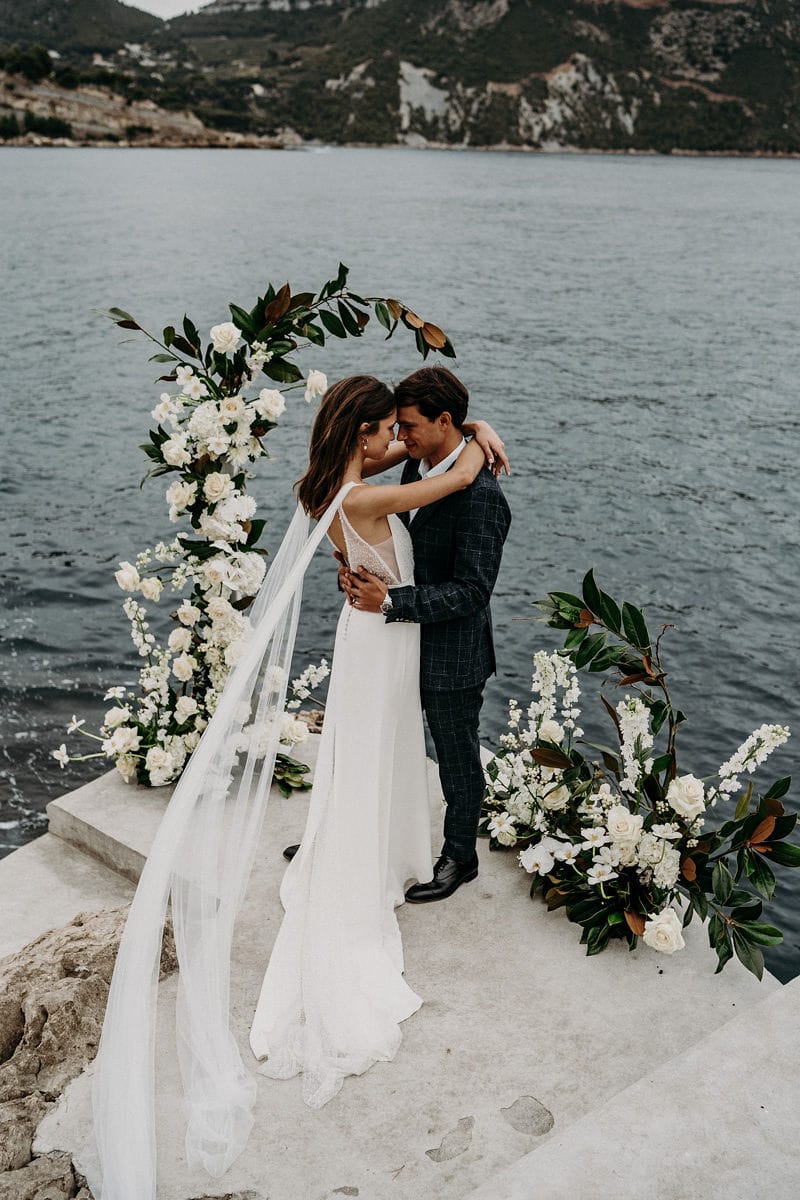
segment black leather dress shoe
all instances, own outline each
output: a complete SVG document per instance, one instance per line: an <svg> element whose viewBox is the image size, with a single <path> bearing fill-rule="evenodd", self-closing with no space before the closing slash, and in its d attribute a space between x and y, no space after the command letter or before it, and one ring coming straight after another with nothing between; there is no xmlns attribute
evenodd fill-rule
<svg viewBox="0 0 800 1200"><path fill-rule="evenodd" d="M300 848L299 844L295 844L286 847L282 852L283 856L287 861L291 861L295 856Z"/></svg>
<svg viewBox="0 0 800 1200"><path fill-rule="evenodd" d="M461 884L475 879L478 874L478 857L476 852L469 860L462 862L442 854L435 864L433 879L426 883L418 883L411 886L405 893L406 900L413 903L422 903L444 899L451 895Z"/></svg>

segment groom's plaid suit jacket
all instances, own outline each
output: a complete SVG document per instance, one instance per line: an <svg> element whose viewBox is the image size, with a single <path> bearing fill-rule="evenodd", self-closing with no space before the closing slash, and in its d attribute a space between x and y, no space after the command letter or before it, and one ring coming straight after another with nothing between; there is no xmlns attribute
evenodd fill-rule
<svg viewBox="0 0 800 1200"><path fill-rule="evenodd" d="M421 624L421 687L428 690L446 691L481 685L496 669L489 602L499 570L503 546L512 516L499 484L486 467L469 487L419 510L409 525L415 556L415 586L391 588L392 608L387 621L412 621ZM412 482L419 478L418 463L410 459L403 470L402 483ZM408 522L407 512L400 517Z"/></svg>

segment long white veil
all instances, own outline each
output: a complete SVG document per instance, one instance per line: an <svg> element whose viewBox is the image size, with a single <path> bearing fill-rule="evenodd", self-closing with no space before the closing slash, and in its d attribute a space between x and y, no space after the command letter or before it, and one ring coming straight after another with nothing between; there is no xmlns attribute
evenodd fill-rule
<svg viewBox="0 0 800 1200"><path fill-rule="evenodd" d="M122 936L113 974L92 1086L93 1128L80 1163L96 1200L156 1200L155 1027L162 937L169 898L180 971L176 1015L177 1044L187 1109L186 1151L189 1167L202 1166L213 1177L221 1176L244 1149L253 1123L256 1077L245 1068L229 1024L230 959L234 922L246 888L258 842L276 758L305 570L352 483L340 489L309 537L307 517L299 506L251 610L251 627L213 715L171 797L141 875Z"/></svg>

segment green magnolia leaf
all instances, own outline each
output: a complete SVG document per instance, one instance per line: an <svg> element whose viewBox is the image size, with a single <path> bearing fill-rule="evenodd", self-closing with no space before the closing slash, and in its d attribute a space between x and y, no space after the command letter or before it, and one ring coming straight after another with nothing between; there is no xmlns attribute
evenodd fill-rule
<svg viewBox="0 0 800 1200"><path fill-rule="evenodd" d="M279 382L292 383L301 381L303 377L302 371L293 363L286 360L278 359L273 359L263 365L262 370L269 378Z"/></svg>
<svg viewBox="0 0 800 1200"><path fill-rule="evenodd" d="M600 590L594 579L593 568L586 573L582 583L582 587L583 599L586 607L596 616L601 616L601 597Z"/></svg>
<svg viewBox="0 0 800 1200"><path fill-rule="evenodd" d="M762 979L764 966L763 952L746 937L741 935L739 931L735 929L733 933L733 944L736 955L744 966L760 980Z"/></svg>
<svg viewBox="0 0 800 1200"><path fill-rule="evenodd" d="M760 945L778 945L784 940L784 934L777 928L761 922L742 922L737 924L736 929L750 941Z"/></svg>
<svg viewBox="0 0 800 1200"><path fill-rule="evenodd" d="M443 356L454 359L457 357L455 350L449 338L446 341L444 346L439 349L438 353Z"/></svg>
<svg viewBox="0 0 800 1200"><path fill-rule="evenodd" d="M746 855L749 864L746 868L747 874L758 893L768 900L772 898L775 890L775 878L774 874L763 857L756 852L751 851Z"/></svg>
<svg viewBox="0 0 800 1200"><path fill-rule="evenodd" d="M609 925L601 925L593 926L589 931L586 943L587 945L587 956L591 956L602 952L606 947L608 943L610 935L610 930Z"/></svg>
<svg viewBox="0 0 800 1200"><path fill-rule="evenodd" d="M665 701L657 700L651 706L651 723L654 736L658 734L664 723L667 719L671 710L669 705Z"/></svg>
<svg viewBox="0 0 800 1200"><path fill-rule="evenodd" d="M579 612L584 607L584 603L581 598L571 593L556 591L548 592L548 596L558 609L566 607L571 609L575 609Z"/></svg>
<svg viewBox="0 0 800 1200"><path fill-rule="evenodd" d="M800 867L800 846L791 843L779 842L775 842L770 844L772 860L784 866L791 867Z"/></svg>
<svg viewBox="0 0 800 1200"><path fill-rule="evenodd" d="M348 335L340 319L333 313L322 308L319 313L319 318L329 333L339 338L346 338Z"/></svg>
<svg viewBox="0 0 800 1200"><path fill-rule="evenodd" d="M589 670L593 672L598 672L607 669L612 666L619 666L625 657L625 651L623 647L617 646L609 646L599 652L589 666Z"/></svg>
<svg viewBox="0 0 800 1200"><path fill-rule="evenodd" d="M339 300L337 303L338 312L343 325L350 335L356 337L361 336L361 328L350 309L343 301Z"/></svg>
<svg viewBox="0 0 800 1200"><path fill-rule="evenodd" d="M385 304L382 300L377 300L374 305L374 310L379 323L389 331L392 327L392 320Z"/></svg>
<svg viewBox="0 0 800 1200"><path fill-rule="evenodd" d="M619 634L621 629L621 617L620 610L616 602L606 592L600 591L601 616L604 622L614 633Z"/></svg>
<svg viewBox="0 0 800 1200"><path fill-rule="evenodd" d="M730 936L726 933L722 940L715 947L718 959L718 964L714 974L719 973L733 956L733 951Z"/></svg>
<svg viewBox="0 0 800 1200"><path fill-rule="evenodd" d="M775 782L765 794L763 800L774 799L780 799L787 793L791 784L791 776L780 778Z"/></svg>
<svg viewBox="0 0 800 1200"><path fill-rule="evenodd" d="M730 897L734 887L734 881L727 867L723 861L719 860L714 866L712 874L712 886L715 898L720 904L726 904Z"/></svg>
<svg viewBox="0 0 800 1200"><path fill-rule="evenodd" d="M300 329L300 333L314 344L322 346L325 344L325 333L317 326L309 323L304 325Z"/></svg>
<svg viewBox="0 0 800 1200"><path fill-rule="evenodd" d="M671 767L673 761L673 757L671 753L666 753L659 756L654 759L651 769L651 774L657 774Z"/></svg>
<svg viewBox="0 0 800 1200"><path fill-rule="evenodd" d="M167 363L176 361L174 356L170 354L161 352L151 356L148 360L152 362Z"/></svg>
<svg viewBox="0 0 800 1200"><path fill-rule="evenodd" d="M646 652L650 647L650 636L647 629L642 612L637 608L625 602L622 609L622 621L627 638L639 649Z"/></svg>
<svg viewBox="0 0 800 1200"><path fill-rule="evenodd" d="M603 647L607 636L604 630L584 638L576 652L573 660L576 668L580 669L587 665Z"/></svg>
<svg viewBox="0 0 800 1200"><path fill-rule="evenodd" d="M568 650L573 649L582 643L582 642L588 634L588 627L581 628L572 628L564 640L564 649Z"/></svg>
<svg viewBox="0 0 800 1200"><path fill-rule="evenodd" d="M752 792L752 783L740 798L737 804L734 816L735 821L743 820L747 815L749 808Z"/></svg>
<svg viewBox="0 0 800 1200"><path fill-rule="evenodd" d="M254 337L258 327L251 314L235 304L230 303L229 308L233 323L244 333Z"/></svg>

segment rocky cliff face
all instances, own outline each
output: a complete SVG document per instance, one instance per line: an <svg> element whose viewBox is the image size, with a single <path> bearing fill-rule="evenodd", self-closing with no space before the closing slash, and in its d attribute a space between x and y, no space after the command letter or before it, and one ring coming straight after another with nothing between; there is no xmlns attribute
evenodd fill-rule
<svg viewBox="0 0 800 1200"><path fill-rule="evenodd" d="M212 128L305 140L459 146L684 151L800 152L800 7L795 0L263 0L216 0L196 13L156 25L141 41L121 43L112 54L104 51L103 66L119 91L151 99L167 109L189 108ZM0 0L1 17L10 0Z"/></svg>

